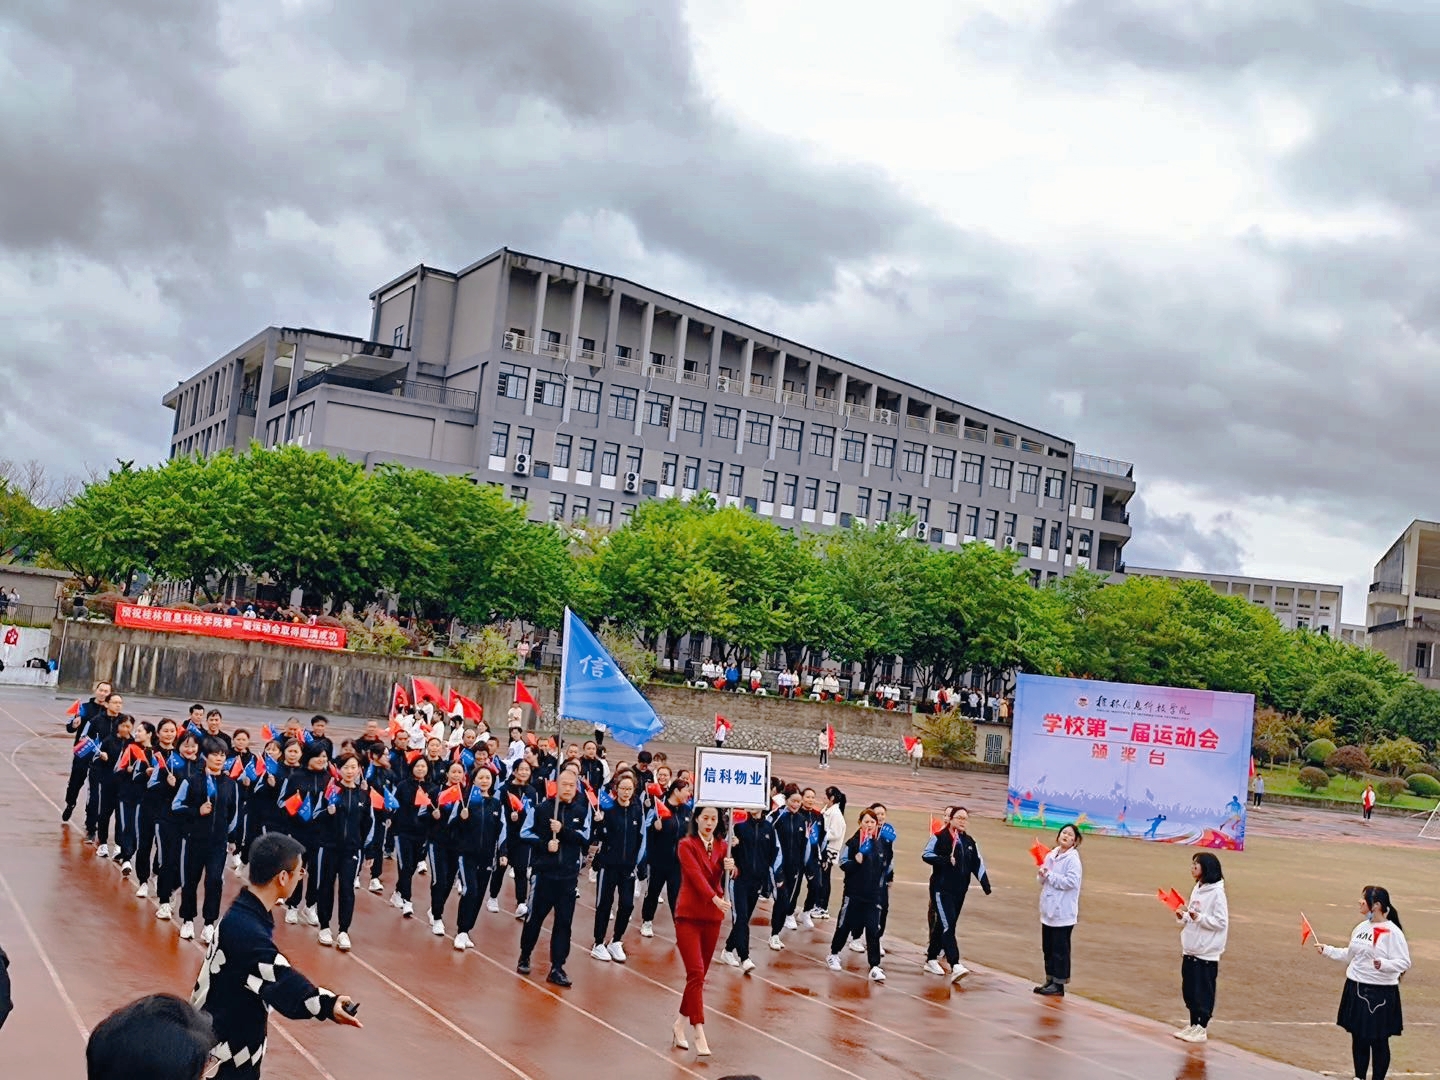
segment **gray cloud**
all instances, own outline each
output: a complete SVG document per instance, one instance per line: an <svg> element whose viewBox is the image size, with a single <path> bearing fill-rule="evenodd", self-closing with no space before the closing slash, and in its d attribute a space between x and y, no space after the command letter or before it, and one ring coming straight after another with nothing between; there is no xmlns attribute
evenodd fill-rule
<svg viewBox="0 0 1440 1080"><path fill-rule="evenodd" d="M1233 515L1223 514L1212 528L1207 529L1197 523L1192 514L1162 515L1149 510L1142 495L1138 494L1129 504L1134 539L1126 546L1125 557L1128 565L1168 569L1191 569L1214 573L1235 573L1242 569L1245 553L1234 532L1239 524Z"/></svg>

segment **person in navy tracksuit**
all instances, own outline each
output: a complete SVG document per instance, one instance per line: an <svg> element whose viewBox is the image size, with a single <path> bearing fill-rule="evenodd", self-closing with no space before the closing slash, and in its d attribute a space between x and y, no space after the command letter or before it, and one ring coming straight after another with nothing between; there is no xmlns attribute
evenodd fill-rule
<svg viewBox="0 0 1440 1080"><path fill-rule="evenodd" d="M373 837L374 815L370 793L361 783L362 767L354 754L344 754L339 761L340 780L330 782L323 796L324 808L316 814L316 873L319 877L316 911L320 927L318 939L322 946L336 945L343 952L351 948L348 930L353 919L355 890L365 847ZM338 937L331 937L330 925L338 894Z"/></svg>
<svg viewBox="0 0 1440 1080"><path fill-rule="evenodd" d="M769 816L754 811L734 824L730 852L738 871L732 882L733 924L720 960L730 966L739 966L746 975L756 967L750 957L750 920L761 895L767 888L774 892L773 876L777 853L775 830Z"/></svg>
<svg viewBox="0 0 1440 1080"><path fill-rule="evenodd" d="M66 721L66 731L73 734L76 747L87 738L95 737L97 742L104 732L97 734L96 719L105 712L103 703L111 692L111 684L103 681L95 684L93 697L79 706L76 716ZM90 774L90 758L75 757L72 762L65 795L62 822L69 822L73 814L81 789L85 785ZM94 822L98 812L98 794L92 785L87 794L86 817L86 835L91 836L94 832Z"/></svg>
<svg viewBox="0 0 1440 1080"><path fill-rule="evenodd" d="M992 891L983 859L973 838L966 832L968 813L964 807L955 807L950 810L945 827L930 838L921 858L931 867L929 886L930 900L930 937L924 969L929 974L945 974L937 960L942 951L951 966L950 980L956 984L969 972L961 962L956 934L956 926L972 877L979 882L986 896Z"/></svg>
<svg viewBox="0 0 1440 1080"><path fill-rule="evenodd" d="M778 950L784 947L780 937L781 929L796 929L794 914L807 867L811 864L815 839L809 815L804 812L802 791L792 783L785 788L786 804L773 813L771 818L776 840L776 855L774 865L775 892L772 910L770 948Z"/></svg>
<svg viewBox="0 0 1440 1080"><path fill-rule="evenodd" d="M602 795L598 809L594 813L596 831L600 846L592 862L597 874L593 958L604 961L626 962L627 957L623 947L623 938L634 908L637 868L646 861L648 831L645 827L646 814L636 794L636 780L633 774L624 771L616 780L614 796ZM614 930L609 932L612 907L615 911Z"/></svg>
<svg viewBox="0 0 1440 1080"><path fill-rule="evenodd" d="M843 899L826 966L833 970L841 970L840 952L849 937L857 930L864 932L872 981L886 981L881 964L879 921L880 900L888 867L884 855L884 847L879 835L879 823L875 812L867 808L860 813L857 830L842 847L839 856L839 865L844 877Z"/></svg>
<svg viewBox="0 0 1440 1080"><path fill-rule="evenodd" d="M432 789L427 854L430 870L430 916L432 933L436 936L444 936L443 912L459 872L458 838L450 827L457 819L467 793L467 773L464 765L458 761L449 764L443 774L443 783Z"/></svg>
<svg viewBox="0 0 1440 1080"><path fill-rule="evenodd" d="M517 973L530 974L531 956L547 916L554 912L550 946L551 968L546 981L562 987L572 985L563 967L569 954L572 924L582 860L591 840L592 815L588 799L578 795L578 777L570 770L562 770L557 781L556 795L545 799L527 814L521 833L533 844L535 885L533 902L522 931Z"/></svg>
<svg viewBox="0 0 1440 1080"><path fill-rule="evenodd" d="M193 921L197 912L197 894L203 878L204 888L202 939L208 944L213 938L215 925L219 920L228 837L238 813L238 798L235 782L224 774L225 744L208 736L200 746L206 765L203 773L190 775L180 782L172 807L181 831L181 875L180 936L184 939L194 938Z"/></svg>
<svg viewBox="0 0 1440 1080"><path fill-rule="evenodd" d="M152 745L155 729L153 725L144 722L132 725L130 738L121 750L115 764L116 809L117 814L116 843L123 877L128 878L134 873L134 865L142 829L141 806L151 770L149 752Z"/></svg>
<svg viewBox="0 0 1440 1080"><path fill-rule="evenodd" d="M167 838L171 839L171 855L173 859L173 819L170 808L178 783L174 773L172 757L176 752L176 725L174 719L164 718L156 725L153 743L149 754L147 775L139 809L139 829L134 863L137 886L135 895L143 899L151 895L150 880L153 873L164 877ZM157 885L155 896L163 903L169 900Z"/></svg>
<svg viewBox="0 0 1440 1080"><path fill-rule="evenodd" d="M528 902L530 894L530 869L532 850L531 843L522 836L522 827L527 814L532 812L540 797L532 781L532 766L524 759L515 764L502 788L500 797L507 817L507 860L514 877L517 918L524 918L528 912ZM491 874L488 909L498 911L498 898L505 875L505 868L499 866Z"/></svg>
<svg viewBox="0 0 1440 1080"><path fill-rule="evenodd" d="M670 783L664 795L651 810L646 820L647 842L647 857L644 868L648 875L648 884L642 903L641 937L653 937L653 922L663 888L673 917L680 887L681 875L677 852L678 841L688 832L692 786L686 779L676 779Z"/></svg>
<svg viewBox="0 0 1440 1080"><path fill-rule="evenodd" d="M495 796L495 773L484 763L476 764L466 798L451 827L454 847L457 854L457 878L460 895L454 947L458 950L474 947L470 937L494 870L506 864L507 817L500 799Z"/></svg>
<svg viewBox="0 0 1440 1080"><path fill-rule="evenodd" d="M429 828L429 762L422 756L407 764L405 776L396 786L395 798L399 805L393 815L391 826L395 841L397 879L392 904L400 909L403 917L413 918L413 880L416 869L424 855Z"/></svg>
<svg viewBox="0 0 1440 1080"><path fill-rule="evenodd" d="M99 802L96 837L99 841L96 853L99 858L113 858L117 863L121 861L118 812L118 797L120 786L120 778L117 768L129 744L134 722L132 717L123 714L112 715L107 712L104 718L113 724L109 732L100 742L99 749L91 756L95 765L91 772L90 782L99 792ZM117 825L114 845L109 843L112 820ZM112 701L118 696L111 694Z"/></svg>

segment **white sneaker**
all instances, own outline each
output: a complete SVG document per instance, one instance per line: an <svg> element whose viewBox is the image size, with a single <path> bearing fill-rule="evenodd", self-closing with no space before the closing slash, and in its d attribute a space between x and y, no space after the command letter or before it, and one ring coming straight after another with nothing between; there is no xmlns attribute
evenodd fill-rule
<svg viewBox="0 0 1440 1080"><path fill-rule="evenodd" d="M813 913L814 919L823 921L828 920L832 917L831 916L827 909L816 909Z"/></svg>
<svg viewBox="0 0 1440 1080"><path fill-rule="evenodd" d="M1208 1035L1207 1030L1203 1027L1197 1025L1192 1028L1188 1034L1180 1036L1181 1040L1191 1043L1204 1043L1208 1041Z"/></svg>
<svg viewBox="0 0 1440 1080"><path fill-rule="evenodd" d="M445 930L443 920L437 918L431 920L431 932L436 936L444 936Z"/></svg>
<svg viewBox="0 0 1440 1080"><path fill-rule="evenodd" d="M215 925L206 923L202 927L201 940L206 944L212 943L215 936Z"/></svg>
<svg viewBox="0 0 1440 1080"><path fill-rule="evenodd" d="M805 929L814 929L814 921L813 916L810 912L806 912L802 917L802 924Z"/></svg>
<svg viewBox="0 0 1440 1080"><path fill-rule="evenodd" d="M468 934L460 931L455 937L453 942L453 946L456 951L464 951L473 947L473 943Z"/></svg>
<svg viewBox="0 0 1440 1080"><path fill-rule="evenodd" d="M525 903L521 903L517 905L515 912L515 917L518 919L523 919L529 914L529 906Z"/></svg>
<svg viewBox="0 0 1440 1080"><path fill-rule="evenodd" d="M170 903L161 903L157 908L155 916L157 920L164 921L171 920L172 910Z"/></svg>
<svg viewBox="0 0 1440 1080"><path fill-rule="evenodd" d="M738 967L740 963L740 959L736 953L728 949L722 951L720 958L722 964L727 966Z"/></svg>
<svg viewBox="0 0 1440 1080"><path fill-rule="evenodd" d="M422 860L418 863L417 872L423 875L428 873L428 866L426 861Z"/></svg>
<svg viewBox="0 0 1440 1080"><path fill-rule="evenodd" d="M383 885L379 879L372 878L369 883L369 891L372 893L383 893Z"/></svg>
<svg viewBox="0 0 1440 1080"><path fill-rule="evenodd" d="M396 890L391 896L389 902L392 906L398 909L403 908L405 901Z"/></svg>
<svg viewBox="0 0 1440 1080"><path fill-rule="evenodd" d="M784 928L788 930L797 930L798 927L796 919L793 915L787 917L784 922Z"/></svg>
<svg viewBox="0 0 1440 1080"><path fill-rule="evenodd" d="M287 907L285 917L286 924L295 925L299 924L299 909L294 907Z"/></svg>
<svg viewBox="0 0 1440 1080"><path fill-rule="evenodd" d="M401 909L402 917L409 918L413 917L413 902L406 900L402 900Z"/></svg>
<svg viewBox="0 0 1440 1080"><path fill-rule="evenodd" d="M961 963L958 963L951 968L950 979L951 983L957 985L969 974L969 970Z"/></svg>
<svg viewBox="0 0 1440 1080"><path fill-rule="evenodd" d="M335 942L329 927L320 929L318 936L318 941L320 945L329 947L334 945Z"/></svg>
<svg viewBox="0 0 1440 1080"><path fill-rule="evenodd" d="M109 854L109 848L108 844L100 844L96 851L97 858L107 858Z"/></svg>
<svg viewBox="0 0 1440 1080"><path fill-rule="evenodd" d="M604 944L598 943L591 950L590 955L597 960L606 962L610 962L611 958L607 948Z"/></svg>
<svg viewBox="0 0 1440 1080"><path fill-rule="evenodd" d="M304 909L304 917L306 922L313 927L317 927L321 924L318 915L318 910L316 905L312 905Z"/></svg>
<svg viewBox="0 0 1440 1080"><path fill-rule="evenodd" d="M937 959L927 959L923 966L923 971L928 974L942 976L946 973Z"/></svg>
<svg viewBox="0 0 1440 1080"><path fill-rule="evenodd" d="M782 950L786 947L778 934L776 935L772 935L769 940L769 948L776 951Z"/></svg>
<svg viewBox="0 0 1440 1080"><path fill-rule="evenodd" d="M839 956L835 954L829 954L826 959L826 965L830 970L837 971L842 970L841 960Z"/></svg>
<svg viewBox="0 0 1440 1080"><path fill-rule="evenodd" d="M122 877L127 879L133 874L133 865L131 861L127 860L122 863L121 868Z"/></svg>
<svg viewBox="0 0 1440 1080"><path fill-rule="evenodd" d="M486 907L489 912L498 913L500 909L497 898L491 898L487 900Z"/></svg>
<svg viewBox="0 0 1440 1080"><path fill-rule="evenodd" d="M1192 1024L1172 1032L1172 1037L1177 1039L1184 1040L1192 1033L1196 1026Z"/></svg>
<svg viewBox="0 0 1440 1080"><path fill-rule="evenodd" d="M144 899L148 897L149 893L149 887L148 882L140 884L136 890L134 895L138 898Z"/></svg>
<svg viewBox="0 0 1440 1080"><path fill-rule="evenodd" d="M179 935L180 939L185 940L193 940L194 936L193 922L188 920L183 922L180 928Z"/></svg>
<svg viewBox="0 0 1440 1080"><path fill-rule="evenodd" d="M646 921L642 923L640 930L640 936L643 938L654 938L653 922Z"/></svg>
<svg viewBox="0 0 1440 1080"><path fill-rule="evenodd" d="M881 968L877 966L872 968L869 973L869 980L875 982L884 982L886 978L885 974Z"/></svg>
<svg viewBox="0 0 1440 1080"><path fill-rule="evenodd" d="M609 952L612 961L619 963L625 963L628 958L621 942L617 940L609 944Z"/></svg>
<svg viewBox="0 0 1440 1080"><path fill-rule="evenodd" d="M857 953L862 953L866 951L866 944L864 938L855 938L849 944L850 950Z"/></svg>
<svg viewBox="0 0 1440 1080"><path fill-rule="evenodd" d="M339 951L349 951L352 947L351 941L347 932L340 932L336 939L336 946Z"/></svg>
<svg viewBox="0 0 1440 1080"><path fill-rule="evenodd" d="M756 966L752 960L747 957L741 961L741 973L747 975L754 970Z"/></svg>

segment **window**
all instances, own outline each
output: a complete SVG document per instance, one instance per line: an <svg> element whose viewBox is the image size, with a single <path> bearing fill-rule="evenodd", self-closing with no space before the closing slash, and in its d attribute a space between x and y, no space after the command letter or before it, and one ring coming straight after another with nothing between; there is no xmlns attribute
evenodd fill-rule
<svg viewBox="0 0 1440 1080"><path fill-rule="evenodd" d="M803 434L803 424L800 420L785 419L780 421L777 436L777 449L792 451L799 451L801 447Z"/></svg>
<svg viewBox="0 0 1440 1080"><path fill-rule="evenodd" d="M682 486L689 490L697 490L699 486L700 463L698 459L686 457L685 461Z"/></svg>
<svg viewBox="0 0 1440 1080"><path fill-rule="evenodd" d="M662 462L660 484L673 487L677 484L678 464L678 458L672 454L667 454Z"/></svg>
<svg viewBox="0 0 1440 1080"><path fill-rule="evenodd" d="M881 468L892 468L894 464L895 449L896 439L877 436L873 441L872 464Z"/></svg>
<svg viewBox="0 0 1440 1080"><path fill-rule="evenodd" d="M1012 462L1002 459L992 458L990 469L990 486L998 490L1009 490L1011 482Z"/></svg>
<svg viewBox="0 0 1440 1080"><path fill-rule="evenodd" d="M1065 492L1065 471L1050 468L1047 472L1045 494L1047 498L1062 499Z"/></svg>
<svg viewBox="0 0 1440 1080"><path fill-rule="evenodd" d="M619 445L608 442L604 444L601 459L601 475L615 477L618 471L618 463Z"/></svg>
<svg viewBox="0 0 1440 1080"><path fill-rule="evenodd" d="M833 458L836 427L812 424L812 454L828 458Z"/></svg>
<svg viewBox="0 0 1440 1080"><path fill-rule="evenodd" d="M721 490L723 474L723 466L721 462L711 461L707 470L706 479L706 489L715 494L719 494Z"/></svg>
<svg viewBox="0 0 1440 1080"><path fill-rule="evenodd" d="M636 504L630 503L622 503L621 507L620 516L623 521L628 523L632 516L636 508Z"/></svg>
<svg viewBox="0 0 1440 1080"><path fill-rule="evenodd" d="M1418 669L1424 669L1429 667L1430 650L1429 643L1424 642L1416 643L1415 652L1415 667Z"/></svg>
<svg viewBox="0 0 1440 1080"><path fill-rule="evenodd" d="M871 489L866 487L862 487L858 489L857 500L857 508L856 512L858 516L868 518L870 513L871 503Z"/></svg>
<svg viewBox="0 0 1440 1080"><path fill-rule="evenodd" d="M669 395L664 395L651 392L646 395L646 416L645 421L646 425L665 427L669 426L673 398Z"/></svg>
<svg viewBox="0 0 1440 1080"><path fill-rule="evenodd" d="M1057 522L1053 522L1050 528L1050 539L1049 546L1051 550L1058 550L1060 545L1060 536L1061 524Z"/></svg>
<svg viewBox="0 0 1440 1080"><path fill-rule="evenodd" d="M582 472L592 473L594 469L596 442L592 439L582 439L580 445L580 451L577 469Z"/></svg>
<svg viewBox="0 0 1440 1080"><path fill-rule="evenodd" d="M844 461L859 463L863 462L864 458L865 439L863 434L853 433L846 433L842 440L842 457Z"/></svg>
<svg viewBox="0 0 1440 1080"><path fill-rule="evenodd" d="M1023 494L1037 494L1039 490L1040 467L1023 463L1018 466L1018 491Z"/></svg>
<svg viewBox="0 0 1440 1080"><path fill-rule="evenodd" d="M506 423L495 423L492 429L490 445L490 456L503 457L507 455L508 451L510 424Z"/></svg>
<svg viewBox="0 0 1440 1080"><path fill-rule="evenodd" d="M752 444L769 446L772 418L770 414L748 413L746 424L746 441Z"/></svg>
<svg viewBox="0 0 1440 1080"><path fill-rule="evenodd" d="M819 492L819 479L807 479L804 490L804 500L801 506L805 509L814 510L818 508Z"/></svg>
<svg viewBox="0 0 1440 1080"><path fill-rule="evenodd" d="M656 366L665 366L667 362L667 356L663 353L651 351L650 356L650 364Z"/></svg>
<svg viewBox="0 0 1440 1080"><path fill-rule="evenodd" d="M595 350L595 340L587 337L578 337L579 348L582 353L593 353Z"/></svg>
<svg viewBox="0 0 1440 1080"><path fill-rule="evenodd" d="M895 508L897 517L908 516L911 510L911 495L902 492L896 499L896 504Z"/></svg>
<svg viewBox="0 0 1440 1080"><path fill-rule="evenodd" d="M983 455L966 452L961 455L962 477L963 483L978 485L982 482L984 459Z"/></svg>
<svg viewBox="0 0 1440 1080"><path fill-rule="evenodd" d="M589 499L585 496L577 496L572 499L570 515L572 522L581 520L588 516L589 508Z"/></svg>
<svg viewBox="0 0 1440 1080"><path fill-rule="evenodd" d="M1004 521L1004 526L1002 535L1017 539L1018 517L1013 513L1005 514Z"/></svg>
<svg viewBox="0 0 1440 1080"><path fill-rule="evenodd" d="M1073 527L1067 527L1065 542L1065 555L1070 556L1074 554L1075 531Z"/></svg>
<svg viewBox="0 0 1440 1080"><path fill-rule="evenodd" d="M565 390L563 377L553 372L537 371L535 377L534 403L555 407L563 407Z"/></svg>
<svg viewBox="0 0 1440 1080"><path fill-rule="evenodd" d="M960 520L961 508L959 504L948 504L946 523L946 531L953 533L958 533Z"/></svg>
<svg viewBox="0 0 1440 1080"><path fill-rule="evenodd" d="M530 368L509 363L501 363L496 393L501 397L524 400L528 389Z"/></svg>
<svg viewBox="0 0 1440 1080"><path fill-rule="evenodd" d="M598 500L596 505L595 522L598 525L610 525L613 520L613 501L605 500Z"/></svg>
<svg viewBox="0 0 1440 1080"><path fill-rule="evenodd" d="M732 466L729 475L729 486L727 492L729 496L737 497L741 496L743 484L743 466Z"/></svg>
<svg viewBox="0 0 1440 1080"><path fill-rule="evenodd" d="M533 455L533 448L534 428L521 427L516 429L515 449L517 454Z"/></svg>
<svg viewBox="0 0 1440 1080"><path fill-rule="evenodd" d="M997 534L999 511L991 510L985 512L984 529L983 538L987 540L994 540Z"/></svg>
<svg viewBox="0 0 1440 1080"><path fill-rule="evenodd" d="M394 329L392 337L392 344L396 347L403 347L405 326L402 324Z"/></svg>
<svg viewBox="0 0 1440 1080"><path fill-rule="evenodd" d="M553 463L556 468L568 468L570 464L572 447L572 435L557 435L555 441L554 458Z"/></svg>
<svg viewBox="0 0 1440 1080"><path fill-rule="evenodd" d="M704 420L705 406L703 402L682 398L680 402L679 428L685 432L702 433L704 426Z"/></svg>
<svg viewBox="0 0 1440 1080"><path fill-rule="evenodd" d="M1041 518L1035 518L1033 522L1031 540L1031 546L1037 548L1042 547L1044 542L1046 521Z"/></svg>
<svg viewBox="0 0 1440 1080"><path fill-rule="evenodd" d="M1097 485L1088 483L1081 485L1081 506L1094 509L1096 503Z"/></svg>
<svg viewBox="0 0 1440 1080"><path fill-rule="evenodd" d="M1077 557L1087 559L1091 557L1092 545L1092 533L1089 531L1080 532L1077 550Z"/></svg>
<svg viewBox="0 0 1440 1080"><path fill-rule="evenodd" d="M528 488L523 486L515 485L510 487L510 497L512 501L518 504L525 504L528 499Z"/></svg>
<svg viewBox="0 0 1440 1080"><path fill-rule="evenodd" d="M890 492L877 492L875 500L875 511L877 520L888 520L891 513L891 502L892 496Z"/></svg>
<svg viewBox="0 0 1440 1080"><path fill-rule="evenodd" d="M609 416L623 420L634 420L636 415L638 399L638 390L622 387L613 387L611 392Z"/></svg>
<svg viewBox="0 0 1440 1080"><path fill-rule="evenodd" d="M977 537L979 533L979 521L980 511L978 507L974 506L970 506L967 511L965 521L965 530L964 535L968 537Z"/></svg>
<svg viewBox="0 0 1440 1080"><path fill-rule="evenodd" d="M627 448L626 470L638 474L641 470L643 454L643 448L631 446Z"/></svg>
<svg viewBox="0 0 1440 1080"><path fill-rule="evenodd" d="M618 359L627 360L633 356L633 350L631 346L615 345L615 354Z"/></svg>
<svg viewBox="0 0 1440 1080"><path fill-rule="evenodd" d="M839 482L828 482L826 486L824 505L823 508L824 512L833 514L838 512L838 506L840 486Z"/></svg>
<svg viewBox="0 0 1440 1080"><path fill-rule="evenodd" d="M928 523L930 520L930 513L931 501L927 498L917 498L915 506L916 517L919 522Z"/></svg>
<svg viewBox="0 0 1440 1080"><path fill-rule="evenodd" d="M792 507L796 505L798 482L798 476L786 474L782 488L782 505Z"/></svg>
<svg viewBox="0 0 1440 1080"><path fill-rule="evenodd" d="M777 480L777 473L773 471L765 471L762 475L762 489L760 500L767 503L773 503L775 499Z"/></svg>
<svg viewBox="0 0 1440 1080"><path fill-rule="evenodd" d="M551 493L549 500L549 515L548 520L553 521L563 521L565 513L565 495L561 493Z"/></svg>
<svg viewBox="0 0 1440 1080"><path fill-rule="evenodd" d="M549 351L554 351L562 343L562 336L560 332L551 330L542 330L541 335L543 344L550 347Z"/></svg>
<svg viewBox="0 0 1440 1080"><path fill-rule="evenodd" d="M953 450L936 448L932 453L932 475L940 479L953 479L957 452Z"/></svg>
<svg viewBox="0 0 1440 1080"><path fill-rule="evenodd" d="M737 438L740 412L738 408L715 406L713 410L713 433L716 438L727 440L733 440Z"/></svg>
<svg viewBox="0 0 1440 1080"><path fill-rule="evenodd" d="M602 386L598 380L594 380L582 378L574 378L572 381L571 396L572 411L590 414L598 414Z"/></svg>
<svg viewBox="0 0 1440 1080"><path fill-rule="evenodd" d="M923 473L926 453L926 446L920 443L906 442L903 447L902 466L903 471L918 474Z"/></svg>

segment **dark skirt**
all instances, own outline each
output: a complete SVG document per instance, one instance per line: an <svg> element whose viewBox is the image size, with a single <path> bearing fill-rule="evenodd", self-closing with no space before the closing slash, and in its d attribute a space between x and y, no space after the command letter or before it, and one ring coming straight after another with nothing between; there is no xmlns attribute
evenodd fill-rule
<svg viewBox="0 0 1440 1080"><path fill-rule="evenodd" d="M1403 1023L1401 1000L1398 985L1382 985L1362 984L1347 978L1343 990L1336 1023L1357 1038L1370 1040L1402 1035Z"/></svg>

